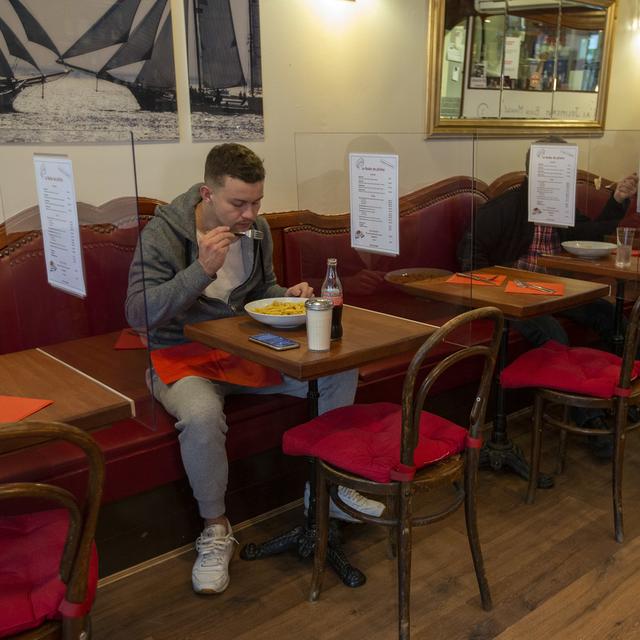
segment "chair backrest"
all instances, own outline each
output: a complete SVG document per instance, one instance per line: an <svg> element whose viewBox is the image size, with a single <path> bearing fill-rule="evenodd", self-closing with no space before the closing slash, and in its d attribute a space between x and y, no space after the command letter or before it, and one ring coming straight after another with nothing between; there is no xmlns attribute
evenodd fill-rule
<svg viewBox="0 0 640 640"><path fill-rule="evenodd" d="M640 338L640 296L634 304L630 315L625 337L623 356L623 360L620 375L619 387L623 389L629 389L631 384L633 367L636 360Z"/></svg>
<svg viewBox="0 0 640 640"><path fill-rule="evenodd" d="M64 602L61 608L63 634L66 624L76 624L69 621L66 614L71 618L81 617L76 610L83 607L88 595L89 571L104 480L104 461L102 452L95 440L86 432L74 426L56 422L24 421L26 422L0 424L0 444L4 447L12 441L20 448L31 440L63 440L82 449L87 458L88 472L86 496L82 503L67 490L56 486L33 482L16 482L0 484L0 503L13 499L19 500L19 510L23 516L26 506L36 505L38 511L51 508L51 503L56 508L62 507L68 512L69 522L64 549L61 555L59 575L65 586ZM35 555L43 552L38 549L33 549Z"/></svg>
<svg viewBox="0 0 640 640"><path fill-rule="evenodd" d="M469 434L471 438L477 438L484 421L494 371L500 345L504 322L503 313L495 307L485 307L465 312L448 321L430 336L415 354L405 376L402 398L402 430L401 463L412 467L414 463L414 451L418 443L420 415L421 410L429 410L427 404L428 394L442 375L452 367L467 359L479 359L483 364L477 392L474 396L469 418ZM422 382L418 382L418 373L422 364L445 340L450 344L459 344L460 348L443 357L430 371ZM480 320L487 321L492 328L489 340L480 344L464 345L464 337L470 334L471 324ZM457 340L454 332L461 338Z"/></svg>

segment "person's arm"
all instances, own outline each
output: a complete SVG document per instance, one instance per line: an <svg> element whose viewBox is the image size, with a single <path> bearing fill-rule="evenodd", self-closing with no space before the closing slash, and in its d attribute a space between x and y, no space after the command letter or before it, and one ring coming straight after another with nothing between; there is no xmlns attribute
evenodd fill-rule
<svg viewBox="0 0 640 640"><path fill-rule="evenodd" d="M129 325L138 330L151 329L165 325L194 303L202 292L214 280L205 271L201 263L197 260L187 265L188 256L183 257L183 269L167 257L167 247L173 247L174 243L167 236L161 221L152 221L146 227L140 237L129 272L129 282L125 306L126 317ZM181 250L186 252L186 247L182 246Z"/></svg>
<svg viewBox="0 0 640 640"><path fill-rule="evenodd" d="M573 234L577 239L588 240L601 240L605 235L613 233L620 220L624 217L629 204L629 200L637 191L638 178L637 174L632 174L617 183L615 190L604 206L600 214L596 219L592 220L577 212L576 217L576 224Z"/></svg>

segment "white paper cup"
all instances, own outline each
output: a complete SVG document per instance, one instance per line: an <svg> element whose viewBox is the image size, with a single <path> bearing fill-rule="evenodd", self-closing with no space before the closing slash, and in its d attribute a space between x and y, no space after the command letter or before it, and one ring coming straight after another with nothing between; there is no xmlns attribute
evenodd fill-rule
<svg viewBox="0 0 640 640"><path fill-rule="evenodd" d="M331 300L324 298L312 298L305 302L307 321L306 320L308 349L311 351L329 351L330 345L332 310L332 304Z"/></svg>
<svg viewBox="0 0 640 640"><path fill-rule="evenodd" d="M632 250L635 228L631 227L618 227L616 231L617 233L617 244L615 264L616 268L628 268L631 263Z"/></svg>

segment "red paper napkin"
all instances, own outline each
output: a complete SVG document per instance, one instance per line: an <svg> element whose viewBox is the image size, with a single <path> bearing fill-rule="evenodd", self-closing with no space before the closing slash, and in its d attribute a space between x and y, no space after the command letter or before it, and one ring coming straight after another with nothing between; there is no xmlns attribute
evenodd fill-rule
<svg viewBox="0 0 640 640"><path fill-rule="evenodd" d="M458 284L463 284L470 285L468 284L483 286L500 286L505 280L507 275L500 275L485 272L477 274L469 274L472 275L477 275L478 277L487 279L494 278L489 282L484 282L480 280L469 278L455 274L450 277L446 280L447 283Z"/></svg>
<svg viewBox="0 0 640 640"><path fill-rule="evenodd" d="M505 293L529 294L546 295L552 295L559 296L564 295L564 290L565 288L563 283L556 283L532 281L526 281L532 284L554 290L554 293L546 293L533 288L518 287L513 281L509 281L505 289Z"/></svg>
<svg viewBox="0 0 640 640"><path fill-rule="evenodd" d="M146 348L139 335L132 329L123 329L119 335L114 345L113 349L142 349Z"/></svg>
<svg viewBox="0 0 640 640"><path fill-rule="evenodd" d="M188 376L194 376L246 386L255 387L265 387L279 385L282 381L282 376L278 371L217 349L213 349L201 344L191 342L171 347L151 351L151 357L154 368L159 377L166 385Z"/></svg>
<svg viewBox="0 0 640 640"><path fill-rule="evenodd" d="M52 400L29 398L0 395L0 423L15 422L20 420L36 412L53 403Z"/></svg>

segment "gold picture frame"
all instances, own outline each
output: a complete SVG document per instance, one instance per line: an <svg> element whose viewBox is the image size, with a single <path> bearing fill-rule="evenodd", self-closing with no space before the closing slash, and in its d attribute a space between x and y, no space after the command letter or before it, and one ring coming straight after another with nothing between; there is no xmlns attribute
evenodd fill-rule
<svg viewBox="0 0 640 640"><path fill-rule="evenodd" d="M426 137L465 135L493 136L557 134L603 133L613 44L616 0L506 0L428 0L427 120ZM472 65L472 55L483 56L492 44L499 49L502 45L498 71L489 79L484 62ZM525 56L543 36L529 33L538 28L546 40L554 40L554 19L556 23L555 43L546 54L538 53L539 60ZM494 32L494 42L484 34L485 25L502 17L503 30ZM537 70L524 77L536 65L545 70L546 92L535 85ZM566 41L580 41L580 51L571 51L571 57L563 58ZM581 53L595 41L597 45L593 53L594 63ZM482 46L475 45L474 34L479 29L483 31ZM515 80L506 75L507 64L516 75ZM445 95L448 86L453 86L454 96ZM590 81L583 75L590 64ZM478 13L493 10L493 14Z"/></svg>

